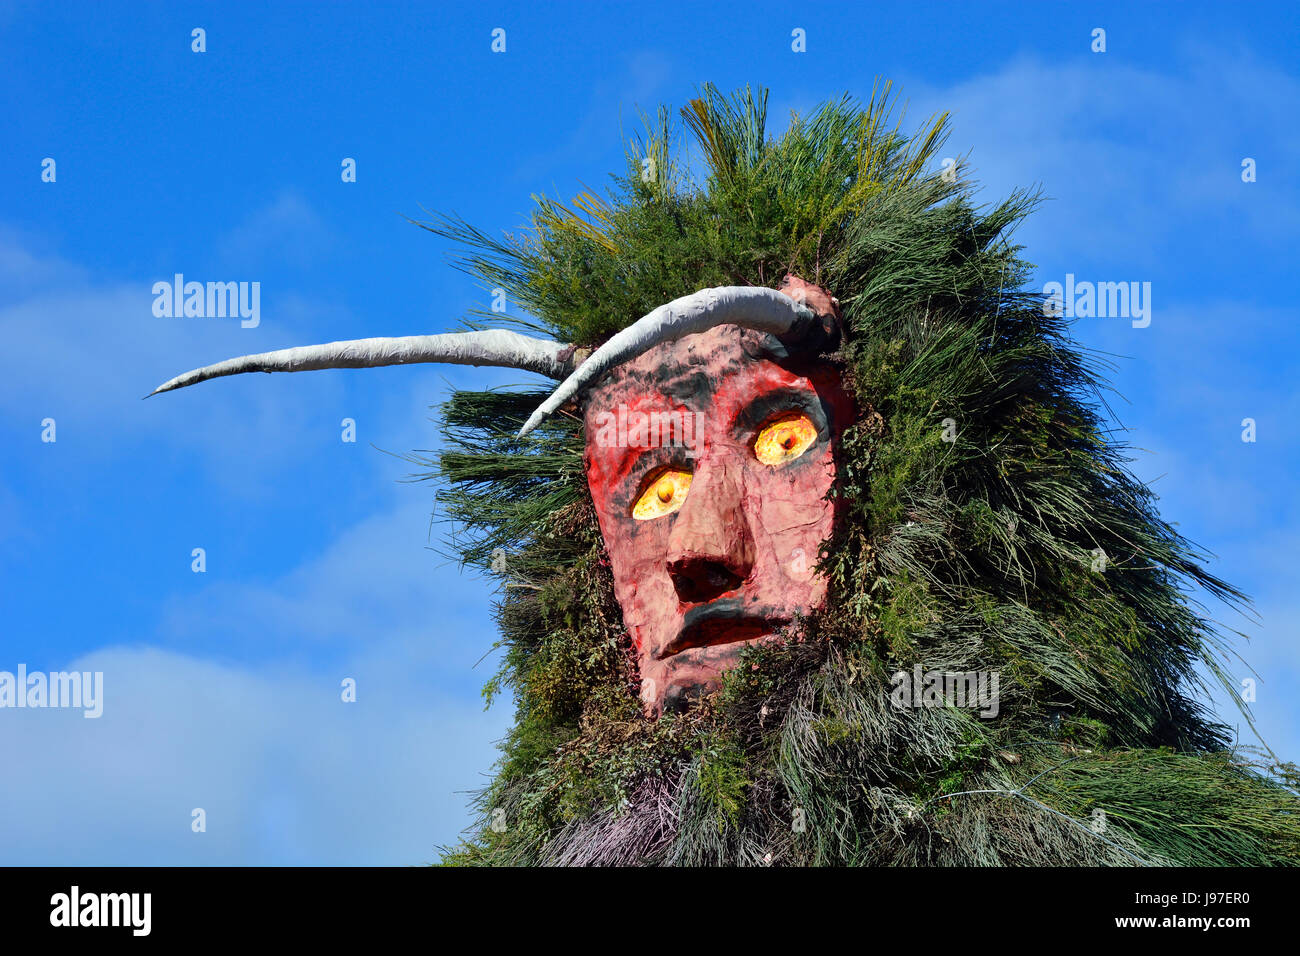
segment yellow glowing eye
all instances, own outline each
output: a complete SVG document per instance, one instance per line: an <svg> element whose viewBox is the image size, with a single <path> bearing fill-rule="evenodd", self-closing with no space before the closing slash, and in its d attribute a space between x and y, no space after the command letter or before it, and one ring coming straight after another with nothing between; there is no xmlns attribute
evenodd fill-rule
<svg viewBox="0 0 1300 956"><path fill-rule="evenodd" d="M816 442L818 435L816 427L808 417L797 413L773 422L762 429L754 442L754 452L759 461L768 465L779 465L799 457Z"/></svg>
<svg viewBox="0 0 1300 956"><path fill-rule="evenodd" d="M643 488L639 498L633 508L632 515L637 520L647 520L660 517L674 512L680 508L686 497L692 481L692 473L678 468L670 468L651 477Z"/></svg>

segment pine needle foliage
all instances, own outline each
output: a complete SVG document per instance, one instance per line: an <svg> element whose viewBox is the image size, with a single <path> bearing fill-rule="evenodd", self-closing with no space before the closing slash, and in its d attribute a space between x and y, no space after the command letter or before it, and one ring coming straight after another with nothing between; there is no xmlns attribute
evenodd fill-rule
<svg viewBox="0 0 1300 956"><path fill-rule="evenodd" d="M580 418L559 415L523 441L513 436L542 395L536 391L458 392L441 408L452 439L433 465L441 507L462 531L452 546L462 561L499 574L502 666L484 693L511 695L517 716L491 784L475 797L481 823L444 857L447 864L972 864L1003 865L1292 864L1300 861L1296 768L1234 746L1227 727L1206 710L1207 680L1233 690L1224 661L1229 646L1196 597L1242 606L1243 594L1205 569L1206 556L1158 516L1153 495L1128 472L1126 450L1107 427L1106 388L1095 363L1026 287L1030 269L1010 235L1039 199L1026 191L977 208L971 182L939 165L948 118L936 115L907 136L895 120L896 98L885 83L863 104L845 95L769 134L765 91L702 89L674 121L662 108L626 146L627 168L600 197L587 190L569 205L538 197L530 228L498 239L447 215L422 225L464 246L458 264L523 307L517 324L590 348L662 303L708 285L774 285L789 271L829 288L845 307L845 344L834 357L862 413L842 438L835 491L842 517L819 562L831 585L829 608L791 626L786 643L749 649L718 695L652 722L638 712L636 668L581 466ZM927 670L999 672L1001 707L995 720L949 706L898 710L889 703L890 675L920 663Z"/></svg>

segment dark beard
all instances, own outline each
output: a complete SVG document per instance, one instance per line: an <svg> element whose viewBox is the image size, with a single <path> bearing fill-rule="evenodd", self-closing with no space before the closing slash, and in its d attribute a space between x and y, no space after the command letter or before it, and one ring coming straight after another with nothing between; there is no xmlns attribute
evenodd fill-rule
<svg viewBox="0 0 1300 956"><path fill-rule="evenodd" d="M622 805L597 811L562 827L538 852L537 863L562 866L973 865L1067 866L1137 865L1163 862L1115 826L1107 830L1044 805L1042 788L1015 793L1030 773L1008 777L1006 761L995 760L993 769L969 775L951 792L928 792L903 775L927 766L927 750L936 756L950 749L963 724L949 709L899 711L889 703L888 685L853 674L833 652L815 672L798 681L781 714L767 714L754 723L754 735L745 748L754 766L732 767L747 783L737 812L723 812L710 786L708 756L677 760L670 768L642 778ZM1048 761L1067 766L1084 754L1071 755L1071 747L1048 741L1034 752L1032 767L1049 766L1041 783L1049 789L1054 782ZM855 731L843 736L827 722L835 715ZM774 768L758 769L762 753L778 753Z"/></svg>

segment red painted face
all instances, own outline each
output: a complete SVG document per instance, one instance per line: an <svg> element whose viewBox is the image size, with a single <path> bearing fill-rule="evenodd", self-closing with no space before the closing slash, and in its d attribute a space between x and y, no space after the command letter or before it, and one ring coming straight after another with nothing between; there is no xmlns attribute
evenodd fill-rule
<svg viewBox="0 0 1300 956"><path fill-rule="evenodd" d="M715 689L720 674L735 663L744 645L768 638L797 614L818 608L825 599L826 582L814 572L820 546L832 533L833 505L826 497L835 476L833 448L841 428L852 418L852 404L833 365L789 357L775 337L729 324L655 348L614 371L589 393L585 410L587 477L613 570L616 594L638 653L643 704L652 716L694 694Z"/></svg>

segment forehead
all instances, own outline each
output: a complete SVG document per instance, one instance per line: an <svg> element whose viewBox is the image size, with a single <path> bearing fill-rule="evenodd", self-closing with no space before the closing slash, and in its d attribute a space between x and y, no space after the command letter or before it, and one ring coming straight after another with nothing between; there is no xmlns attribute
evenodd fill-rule
<svg viewBox="0 0 1300 956"><path fill-rule="evenodd" d="M744 386L759 390L785 385L796 386L806 380L782 367L790 355L776 336L733 325L723 325L704 332L661 344L613 370L588 392L585 407L589 415L634 398L666 399L671 404L697 408L715 405L722 395Z"/></svg>

